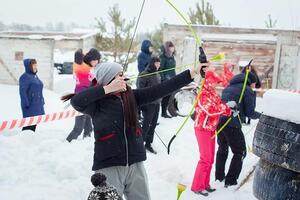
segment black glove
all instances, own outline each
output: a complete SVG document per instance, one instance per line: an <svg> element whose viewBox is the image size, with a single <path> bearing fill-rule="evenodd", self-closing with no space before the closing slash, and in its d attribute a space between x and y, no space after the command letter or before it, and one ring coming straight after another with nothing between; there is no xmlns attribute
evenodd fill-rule
<svg viewBox="0 0 300 200"><path fill-rule="evenodd" d="M208 62L207 59L206 55L202 47L199 47L199 52L200 50L199 57L199 62L202 63L206 63ZM203 66L200 70L201 77L204 78L205 78L205 71L202 69L208 66Z"/></svg>

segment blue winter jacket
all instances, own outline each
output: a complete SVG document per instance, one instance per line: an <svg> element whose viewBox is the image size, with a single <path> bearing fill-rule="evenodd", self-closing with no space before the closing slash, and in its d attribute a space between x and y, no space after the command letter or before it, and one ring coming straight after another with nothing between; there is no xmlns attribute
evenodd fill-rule
<svg viewBox="0 0 300 200"><path fill-rule="evenodd" d="M250 86L250 81L249 78L247 84L243 98L239 106L238 105L239 111L239 115L242 121L245 117L246 116L252 119L256 119L260 117L261 114L255 111L256 103L256 96ZM233 78L230 82L229 86L228 86L223 90L222 95L222 100L223 102L234 101L238 103L241 93L242 89L244 83L245 75L246 74L242 73L233 77ZM240 128L241 128L241 125L239 121L238 117L234 117L228 125L229 127ZM227 120L229 118L225 116L221 116L219 126L224 124Z"/></svg>
<svg viewBox="0 0 300 200"><path fill-rule="evenodd" d="M152 46L151 41L147 40L145 40L142 42L141 51L138 56L138 69L139 73L143 72L149 64L151 59L152 52L149 51L149 47Z"/></svg>
<svg viewBox="0 0 300 200"><path fill-rule="evenodd" d="M27 117L41 115L45 114L44 109L44 100L42 91L43 89L43 84L41 80L38 77L32 70L30 64L31 59L25 59L24 61L25 73L23 73L19 79L19 92L21 100L21 105L23 116L23 117Z"/></svg>

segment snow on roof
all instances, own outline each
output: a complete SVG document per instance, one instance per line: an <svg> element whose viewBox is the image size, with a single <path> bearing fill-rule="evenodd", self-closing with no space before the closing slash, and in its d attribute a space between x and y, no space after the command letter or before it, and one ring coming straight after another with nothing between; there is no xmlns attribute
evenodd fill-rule
<svg viewBox="0 0 300 200"><path fill-rule="evenodd" d="M271 43L276 43L277 41L277 37L271 34L231 34L213 33L207 33L209 34L204 34L200 35L202 39L208 41L206 40L223 41L246 41L248 42L253 41Z"/></svg>
<svg viewBox="0 0 300 200"><path fill-rule="evenodd" d="M26 36L30 39L35 40L40 40L44 38L44 36L39 34L34 34Z"/></svg>
<svg viewBox="0 0 300 200"><path fill-rule="evenodd" d="M299 118L300 108L299 104L300 100L300 94L276 89L271 89L266 92L263 97L263 113L266 115L270 116L295 123L300 124L300 116Z"/></svg>
<svg viewBox="0 0 300 200"><path fill-rule="evenodd" d="M40 40L44 39L57 40L81 40L86 38L91 37L97 34L97 31L93 30L95 31L85 32L69 32L71 33L65 32L25 32L21 31L17 32L12 32L8 31L0 32L0 38L16 38L27 39Z"/></svg>

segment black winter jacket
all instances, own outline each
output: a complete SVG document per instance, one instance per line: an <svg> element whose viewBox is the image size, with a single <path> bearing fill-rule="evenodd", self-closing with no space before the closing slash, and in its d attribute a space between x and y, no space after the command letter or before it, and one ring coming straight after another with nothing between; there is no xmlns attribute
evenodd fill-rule
<svg viewBox="0 0 300 200"><path fill-rule="evenodd" d="M247 117L251 118L252 119L256 119L260 117L260 113L259 113L255 111L256 103L256 97L253 91L250 86L250 82L247 82L247 84L242 101L239 106L239 115L242 121ZM242 90L245 78L245 74L241 73L233 77L233 78L230 82L229 86L228 86L223 90L222 95L222 100L223 102L234 101L238 103ZM238 117L234 117L228 125L229 127L240 128L241 128L241 125L239 121ZM221 116L220 120L220 124L222 125L227 121L228 117L222 116Z"/></svg>
<svg viewBox="0 0 300 200"><path fill-rule="evenodd" d="M130 129L126 129L125 127L123 111L123 103L121 97L114 95L106 95L102 86L95 86L79 93L72 97L71 102L72 106L78 111L90 115L92 118L94 129L95 144L94 149L94 160L92 169L97 170L103 168L114 166L124 166L139 162L146 160L146 155L142 134L138 132L134 134ZM142 89L133 90L133 92L137 106L141 106L154 101L167 95L189 83L192 81L189 71L187 70L170 80L156 86Z"/></svg>
<svg viewBox="0 0 300 200"><path fill-rule="evenodd" d="M144 76L139 78L138 77L137 83L137 87L140 88L144 88L151 87L157 85L161 83L161 79L159 74L155 74L147 76L145 76L145 75L156 72L156 71L150 68L150 66L148 66L141 74L140 72L140 76ZM151 103L155 104L159 104L161 101L161 99L160 99L157 100Z"/></svg>

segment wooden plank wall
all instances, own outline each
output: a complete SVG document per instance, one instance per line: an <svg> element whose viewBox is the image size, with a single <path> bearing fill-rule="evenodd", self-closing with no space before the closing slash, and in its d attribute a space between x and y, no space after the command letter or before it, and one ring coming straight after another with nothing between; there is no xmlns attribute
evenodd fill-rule
<svg viewBox="0 0 300 200"><path fill-rule="evenodd" d="M277 83L281 76L281 69L279 66L282 61L282 54L277 51L282 49L277 45L282 45L297 46L299 41L300 33L299 31L269 29L241 28L222 27L210 26L194 26L194 29L201 38L204 34L205 36L203 40L203 46L209 58L210 57L220 52L224 52L226 56L226 62L232 62L236 64L240 61L248 61L253 58L254 59L253 64L257 69L259 75L263 80L264 88L271 88L273 83L273 88L283 88ZM165 24L164 29L164 41L170 40L174 42L176 46L177 53L176 57L177 65L192 63L197 59L198 51L195 41L187 26L181 25L173 25ZM218 36L217 39L207 39L205 38L211 34L214 36ZM228 39L227 35L237 35L237 38ZM295 89L297 83L295 82L288 87ZM293 61L293 68L299 68L298 64ZM294 56L289 59L300 60ZM215 63L214 66L221 66L221 64ZM272 80L274 74L276 80ZM274 69L279 71L273 73ZM287 37L283 41L282 37ZM300 70L295 70L295 72L299 72ZM277 44L279 40L281 44ZM237 69L234 73L238 73Z"/></svg>
<svg viewBox="0 0 300 200"><path fill-rule="evenodd" d="M249 61L254 58L253 64L256 68L259 76L262 79L268 78L266 76L272 80L272 74L274 66L275 53L276 49L276 44L249 44L245 43L243 44L239 43L217 42L204 42L204 48L209 58L219 52L224 52L226 56L226 62L230 62L235 64L238 66L239 61ZM221 66L221 63L214 63L218 66ZM238 73L237 69L234 73Z"/></svg>

